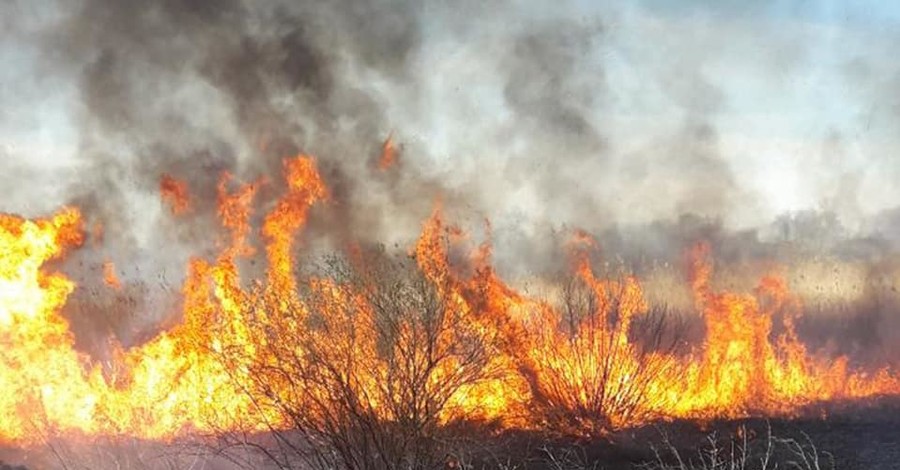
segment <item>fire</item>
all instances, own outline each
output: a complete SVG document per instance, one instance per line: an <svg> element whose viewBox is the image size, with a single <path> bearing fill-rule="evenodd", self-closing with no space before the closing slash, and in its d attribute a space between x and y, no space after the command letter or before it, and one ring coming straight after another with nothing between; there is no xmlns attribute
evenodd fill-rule
<svg viewBox="0 0 900 470"><path fill-rule="evenodd" d="M220 213L224 226L231 231L231 241L214 263L199 259L191 260L183 291L185 309L183 323L139 347L126 351L118 347L118 368L107 374L74 348L74 339L59 311L76 284L61 275L42 271L44 262L62 256L66 248L78 246L82 242L81 216L77 210L67 209L50 219L32 221L4 215L0 227L0 241L4 254L0 268L0 336L12 351L0 361L0 380L5 393L0 402L0 437L6 441L28 443L38 441L46 432L122 435L165 440L184 432L201 432L233 428L243 417L256 416L254 430L267 418L237 386L232 376L241 370L228 370L214 351L224 345L249 344L244 307L248 301L240 283L235 260L251 252L245 244L249 231L250 205L257 186L246 184L230 195L226 190L228 179L225 175L220 186ZM280 263L289 263L290 237L304 222L307 208L323 191L311 159L299 157L285 161L290 192L267 219L266 235L271 239L269 255L275 269L283 269ZM111 262L104 267L106 275L114 274ZM283 282L284 276L272 275L272 279Z"/></svg>
<svg viewBox="0 0 900 470"><path fill-rule="evenodd" d="M532 391L541 414L540 418L555 427L569 432L592 435L601 434L611 429L645 422L664 415L668 405L662 392L665 388L665 379L674 376L676 361L671 355L651 349L658 345L642 345L630 337L633 322L649 310L637 279L629 276L616 280L596 279L586 255L578 254L575 279L565 287L560 307L543 309L543 314L529 327L528 336L533 339L526 352L536 378L532 386Z"/></svg>
<svg viewBox="0 0 900 470"><path fill-rule="evenodd" d="M115 264L111 261L108 260L103 263L102 267L103 271L103 275L105 284L113 288L117 289L121 288L121 282L116 272Z"/></svg>
<svg viewBox="0 0 900 470"><path fill-rule="evenodd" d="M7 215L0 217L0 244L3 248L0 260L0 336L3 340L5 352L0 359L0 381L4 389L0 402L5 439L20 439L28 435L41 418L40 414L59 415L63 425L88 427L90 423L90 411L95 405L97 398L89 384L97 375L84 373L81 360L72 348L73 340L66 321L57 314L76 285L60 274L44 272L41 268L45 262L62 256L65 250L81 244L81 215L77 210L66 208L51 218L33 221ZM83 378L78 382L69 381L72 376Z"/></svg>
<svg viewBox="0 0 900 470"><path fill-rule="evenodd" d="M252 224L259 183L240 184L223 174L218 187L218 215L225 232L220 253L212 259L192 258L182 290L184 311L181 323L131 350L116 344L114 366L103 368L75 349L68 322L60 313L76 283L47 266L84 242L84 222L77 208L64 208L49 218L31 220L0 214L0 336L5 352L0 359L0 441L29 445L47 434L120 436L167 440L186 434L283 429L303 425L311 428L342 416L371 416L384 423L415 422L424 429L460 420L492 421L506 426L590 435L661 419L789 415L817 401L900 393L900 379L887 367L870 374L852 370L846 357L826 358L808 350L795 329L803 307L777 273L763 277L753 293L720 292L714 289L710 247L700 244L689 255L689 281L705 332L704 340L685 351L665 339L664 318L645 299L640 279L632 275L600 276L589 261L597 243L585 233L576 232L571 243L572 275L552 297L534 298L507 285L492 267L490 242L474 248L462 267L450 261L450 248L466 250L463 231L445 224L439 208L427 219L412 252L414 266L385 265L357 249L349 256L355 268L305 276L298 275L296 240L314 206L329 196L312 157L300 156L284 160L285 193L264 216L257 235ZM189 209L187 185L165 175L160 186L163 200L178 214ZM242 279L240 260L264 255L267 269L262 280ZM102 270L109 286L120 285L112 260ZM423 398L407 407L410 396Z"/></svg>
<svg viewBox="0 0 900 470"><path fill-rule="evenodd" d="M168 205L172 214L177 215L181 215L187 213L190 209L190 197L187 184L183 181L178 180L167 174L161 176L159 185L160 193L164 202Z"/></svg>
<svg viewBox="0 0 900 470"><path fill-rule="evenodd" d="M296 289L293 272L294 268L292 251L293 239L297 232L305 223L308 211L312 204L326 196L326 189L310 158L298 158L285 161L285 173L288 185L288 192L278 203L276 207L265 219L261 232L267 240L267 256L270 264L268 274L269 287L276 292L290 297Z"/></svg>
<svg viewBox="0 0 900 470"><path fill-rule="evenodd" d="M386 171L396 165L398 160L396 147L393 139L393 135L389 135L383 143L381 155L377 163L379 170Z"/></svg>
<svg viewBox="0 0 900 470"><path fill-rule="evenodd" d="M849 371L846 356L833 359L818 358L809 353L797 335L794 322L801 309L799 301L791 297L785 281L775 274L760 279L755 295L716 292L709 286L713 267L708 259L709 247L701 243L692 254L691 280L698 308L703 312L706 328L706 338L702 349L687 367L684 391L680 391L674 410L677 416L710 418L743 416L755 412L771 414L790 415L802 405L838 398L854 398L900 391L900 381L884 369L871 376ZM783 314L784 332L772 341L773 323L777 313Z"/></svg>

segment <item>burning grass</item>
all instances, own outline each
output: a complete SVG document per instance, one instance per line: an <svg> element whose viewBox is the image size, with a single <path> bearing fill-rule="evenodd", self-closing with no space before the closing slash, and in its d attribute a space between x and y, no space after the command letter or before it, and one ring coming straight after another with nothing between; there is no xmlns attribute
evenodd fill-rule
<svg viewBox="0 0 900 470"><path fill-rule="evenodd" d="M295 241L313 205L329 196L312 158L302 156L285 160L287 191L263 219L260 237L268 269L263 279L246 281L237 267L241 259L256 257L251 221L257 184L237 185L224 175L219 186L219 216L227 235L216 259L192 259L183 289L184 321L134 349L113 347L116 367L103 369L75 350L73 336L59 311L76 285L62 274L49 272L45 265L83 242L83 227L78 209L68 208L45 220L0 217L0 336L8 352L0 360L0 439L21 446L41 444L48 433L173 441L187 435L229 440L229 446L256 450L283 469L314 463L325 467L426 468L443 463L463 423L597 439L624 428L675 419L708 420L756 415L791 416L812 403L900 393L900 381L890 369L853 370L846 357L827 357L809 351L795 330L803 308L778 273L763 277L753 293L720 292L712 288L713 265L708 247L700 243L689 256L689 282L705 333L695 345L682 342L680 320L647 303L639 279L631 275L601 277L588 261L593 244L583 233L572 242L572 272L555 298L532 297L510 287L492 269L490 245L468 249L436 209L408 257L362 248L326 259L317 269L302 270L295 259ZM188 212L187 188L171 182L163 185L163 198L181 214ZM267 434L265 445L245 437ZM450 250L467 254L451 262Z"/></svg>

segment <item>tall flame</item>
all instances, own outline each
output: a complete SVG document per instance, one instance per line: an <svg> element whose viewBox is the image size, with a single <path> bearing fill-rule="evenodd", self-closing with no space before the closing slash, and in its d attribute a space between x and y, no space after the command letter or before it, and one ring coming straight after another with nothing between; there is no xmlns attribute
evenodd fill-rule
<svg viewBox="0 0 900 470"><path fill-rule="evenodd" d="M168 439L187 433L212 433L236 429L252 431L292 426L279 407L286 402L304 402L311 417L324 419L327 388L298 390L286 375L265 375L280 367L297 375L317 368L311 354L357 371L347 387L360 405L386 420L400 420L397 390L383 386L391 374L407 374L383 357L391 357L378 337L378 308L366 294L371 287L319 276L301 282L296 274L296 238L314 205L329 196L312 157L300 156L284 160L286 192L264 217L260 233L268 268L264 280L246 283L238 268L240 259L254 256L252 214L259 183L238 184L224 174L219 185L219 217L227 235L216 259L191 259L182 291L184 309L181 323L131 350L116 345L113 366L101 367L76 350L67 320L59 313L76 284L47 265L84 241L82 217L76 208L64 208L49 218L32 220L0 214L0 369L0 440L29 445L48 433L102 435ZM507 426L546 428L568 433L594 434L660 419L734 417L757 413L788 415L815 401L900 393L900 379L887 367L872 374L851 370L847 357L825 359L808 350L798 337L795 323L803 307L776 273L762 278L754 293L718 292L712 286L713 269L708 245L699 245L690 253L690 284L705 327L705 340L688 351L677 352L638 332L654 318L638 278L626 275L610 279L599 278L587 256L597 243L584 233L576 233L571 246L574 262L571 282L562 286L561 299L531 297L507 285L492 267L489 242L471 251L468 269L457 269L448 256L451 245L462 243L459 229L445 225L439 208L425 223L413 253L419 271L436 291L441 307L440 323L425 328L412 317L396 319L391 331L398 351L411 351L410 364L428 364L433 372L425 378L407 377L437 395L448 389L439 418L443 422L459 419L492 420ZM478 367L481 380L443 388L467 367L456 357L461 337L488 344L490 354ZM166 176L161 183L162 195L176 213L188 210L187 187ZM252 385L262 374L269 388L263 398ZM434 341L434 349L418 353L413 346L427 339ZM111 261L104 269L108 284L118 285ZM308 326L315 311L317 327ZM313 293L301 299L300 289Z"/></svg>
<svg viewBox="0 0 900 470"><path fill-rule="evenodd" d="M187 183L176 179L170 175L164 174L160 179L159 188L162 199L169 207L171 212L175 215L181 215L187 213L190 209L190 198Z"/></svg>
<svg viewBox="0 0 900 470"><path fill-rule="evenodd" d="M397 154L397 150L393 139L393 135L389 135L382 144L382 151L377 163L378 169L382 171L386 171L397 165L398 158Z"/></svg>

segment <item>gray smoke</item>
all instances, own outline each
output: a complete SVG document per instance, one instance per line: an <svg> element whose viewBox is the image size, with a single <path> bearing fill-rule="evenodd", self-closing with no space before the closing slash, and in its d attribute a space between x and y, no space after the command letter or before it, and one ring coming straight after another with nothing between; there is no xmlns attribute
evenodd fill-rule
<svg viewBox="0 0 900 470"><path fill-rule="evenodd" d="M714 117L725 98L699 71L704 58L692 54L669 65L664 89L685 112L682 124L666 133L651 132L637 150L618 150L603 116L621 95L609 87L603 55L613 52L608 29L618 12L594 12L585 20L565 11L550 11L500 2L448 5L441 2L296 2L115 2L87 0L73 3L14 3L8 7L33 28L14 37L36 48L34 71L73 82L77 172L61 190L62 197L102 220L123 246L141 246L151 229L159 177L166 172L187 180L201 201L200 214L211 212L215 184L224 169L248 179L264 175L277 184L281 158L301 152L317 156L335 196L331 225L376 239L405 240L413 235L436 194L483 217L520 219L511 229L527 231L566 224L598 229L616 224L626 211L645 222L686 212L725 215L747 190L739 186L719 152ZM385 177L371 171L381 143L392 131L404 149L403 170ZM473 136L461 141L444 141L468 134Z"/></svg>

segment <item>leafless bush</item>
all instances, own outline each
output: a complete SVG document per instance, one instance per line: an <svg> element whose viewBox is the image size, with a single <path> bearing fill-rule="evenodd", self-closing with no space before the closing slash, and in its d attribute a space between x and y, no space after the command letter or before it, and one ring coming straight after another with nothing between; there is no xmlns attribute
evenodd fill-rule
<svg viewBox="0 0 900 470"><path fill-rule="evenodd" d="M330 257L302 286L296 297L284 292L261 292L247 317L250 325L245 343L222 349L222 356L235 380L254 401L270 438L230 433L233 445L255 448L279 468L336 467L367 469L433 468L442 466L447 456L445 443L452 440L444 424L457 418L449 401L459 389L490 377L491 338L471 320L473 313L451 297L451 290L422 275L409 260L391 257L381 252L367 254L352 264L340 257Z"/></svg>
<svg viewBox="0 0 900 470"><path fill-rule="evenodd" d="M534 401L534 410L545 427L567 433L573 432L596 436L621 426L637 424L658 418L661 406L659 390L653 390L661 377L673 377L677 370L674 352L682 332L681 324L663 309L647 308L633 280L603 281L603 288L587 284L582 278L573 278L563 283L556 308L547 310L527 328L532 337L530 370L526 370Z"/></svg>
<svg viewBox="0 0 900 470"><path fill-rule="evenodd" d="M722 440L715 432L706 437L706 444L696 451L695 455L684 454L664 435L662 448L653 447L654 460L639 467L645 470L773 470L781 468L799 470L823 470L836 468L832 457L828 452L820 452L807 434L802 433L802 440L774 436L770 426L767 426L766 434L758 439L752 438L747 428L742 426L734 437Z"/></svg>
<svg viewBox="0 0 900 470"><path fill-rule="evenodd" d="M541 450L544 455L544 462L550 470L602 470L601 462L591 461L582 448L578 447L574 447L557 450L553 450L545 446Z"/></svg>

